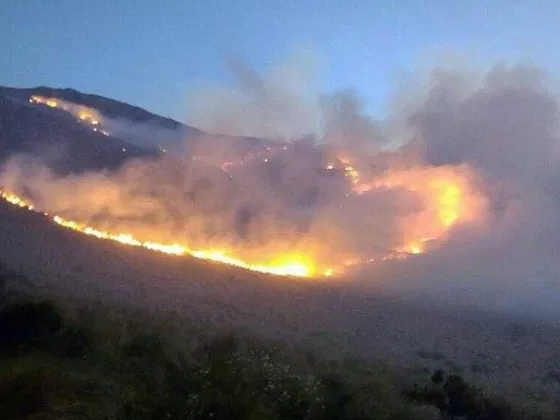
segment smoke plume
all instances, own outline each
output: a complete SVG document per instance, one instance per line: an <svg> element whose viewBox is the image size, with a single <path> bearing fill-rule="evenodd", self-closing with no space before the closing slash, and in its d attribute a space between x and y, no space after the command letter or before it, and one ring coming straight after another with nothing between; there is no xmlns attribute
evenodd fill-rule
<svg viewBox="0 0 560 420"><path fill-rule="evenodd" d="M262 76L238 61L230 63L238 85L198 91L192 96L189 123L209 133L186 140L187 163L173 156L131 161L115 172L103 172L57 177L44 164L19 155L4 166L1 176L5 189L24 194L46 211L111 231L130 232L144 240L183 243L194 249L219 249L249 262L271 264L288 256L308 262L317 276L328 268L378 288L457 301L512 307L531 303L531 308L551 309L560 295L556 257L560 248L559 102L542 70L521 65L498 65L474 78L471 73L436 68L406 103L381 122L365 114L358 95L350 91L323 94L314 88L313 66L281 66Z"/></svg>

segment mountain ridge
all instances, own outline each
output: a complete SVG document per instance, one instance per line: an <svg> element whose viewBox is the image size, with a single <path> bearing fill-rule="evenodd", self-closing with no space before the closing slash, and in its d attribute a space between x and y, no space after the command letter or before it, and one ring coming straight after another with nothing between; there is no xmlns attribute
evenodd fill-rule
<svg viewBox="0 0 560 420"><path fill-rule="evenodd" d="M31 95L36 95L60 99L79 105L90 107L95 109L108 118L125 118L131 121L154 124L166 129L175 130L181 127L187 127L197 132L202 133L202 131L182 123L171 118L162 116L149 111L141 107L122 101L100 95L82 92L72 88L55 88L47 86L39 86L28 88L9 87L0 85L0 95L27 100ZM122 112L125 108L129 112Z"/></svg>
<svg viewBox="0 0 560 420"><path fill-rule="evenodd" d="M53 170L63 173L105 169L115 169L128 159L138 157L158 157L157 153L130 143L119 137L104 134L76 121L76 117L62 110L29 103L29 97L39 92L32 90L12 89L0 88L0 161L5 162L14 155L23 154L47 160Z"/></svg>

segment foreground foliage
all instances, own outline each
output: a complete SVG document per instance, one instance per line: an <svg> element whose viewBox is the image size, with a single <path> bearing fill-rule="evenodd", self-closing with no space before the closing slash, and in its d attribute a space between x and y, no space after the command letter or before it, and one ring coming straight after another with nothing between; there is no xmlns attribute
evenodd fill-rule
<svg viewBox="0 0 560 420"><path fill-rule="evenodd" d="M138 317L124 314L115 316L105 310L76 308L68 309L49 301L35 301L18 298L5 300L0 308L0 419L256 419L427 419L450 418L479 419L519 419L538 418L525 413L516 413L506 402L488 397L458 376L436 372L425 386L416 385L405 389L397 387L386 369L357 361L322 361L307 354L231 334L202 336L192 332L181 338L162 327L150 326Z"/></svg>
<svg viewBox="0 0 560 420"><path fill-rule="evenodd" d="M421 386L414 384L412 388L404 392L410 400L430 405L437 408L443 418L471 420L482 420L486 419L497 420L504 420L524 418L539 419L544 417L521 410L516 410L502 398L496 397L491 398L483 393L482 389L469 384L458 374L447 375L441 370L437 370L432 375L428 384Z"/></svg>

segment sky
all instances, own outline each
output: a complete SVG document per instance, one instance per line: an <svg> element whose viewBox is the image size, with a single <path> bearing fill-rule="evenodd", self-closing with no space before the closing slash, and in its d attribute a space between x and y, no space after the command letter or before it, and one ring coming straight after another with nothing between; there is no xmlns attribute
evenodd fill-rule
<svg viewBox="0 0 560 420"><path fill-rule="evenodd" d="M22 1L0 0L0 85L27 87L42 85L73 88L114 98L184 121L186 117L188 92L210 83L231 84L227 61L233 57L242 60L259 72L282 61L295 51L316 58L319 89L326 92L342 89L355 89L364 100L367 112L380 117L386 110L387 98L398 83L400 77L443 51L464 53L484 63L492 63L498 60L526 59L555 73L560 72L560 39L556 30L560 17L560 3L556 0L503 0L452 2L445 0L336 0L324 1L256 0L222 1L170 0L157 2L150 0L125 1L121 0L30 0Z"/></svg>

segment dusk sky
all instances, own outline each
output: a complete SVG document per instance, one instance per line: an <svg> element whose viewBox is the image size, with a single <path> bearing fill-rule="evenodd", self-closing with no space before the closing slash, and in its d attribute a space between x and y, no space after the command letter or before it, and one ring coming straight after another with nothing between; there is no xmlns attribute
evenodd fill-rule
<svg viewBox="0 0 560 420"><path fill-rule="evenodd" d="M0 37L1 41L0 84L21 87L43 85L74 88L119 99L185 121L187 93L202 83L230 83L230 78L226 62L231 56L241 58L258 71L278 63L295 51L310 50L310 55L318 56L320 89L326 91L344 88L355 88L365 100L368 112L383 114L388 93L402 71L410 70L434 51L446 50L472 55L485 64L501 59L528 59L556 74L560 69L560 56L549 52L560 51L558 24L560 20L560 4L557 0L527 1L504 0L456 2L439 0L426 1L412 0L382 1L351 0L267 1L250 0L230 1L203 1L171 0L160 2L146 0L126 1L104 0L28 0L22 1L0 0Z"/></svg>

